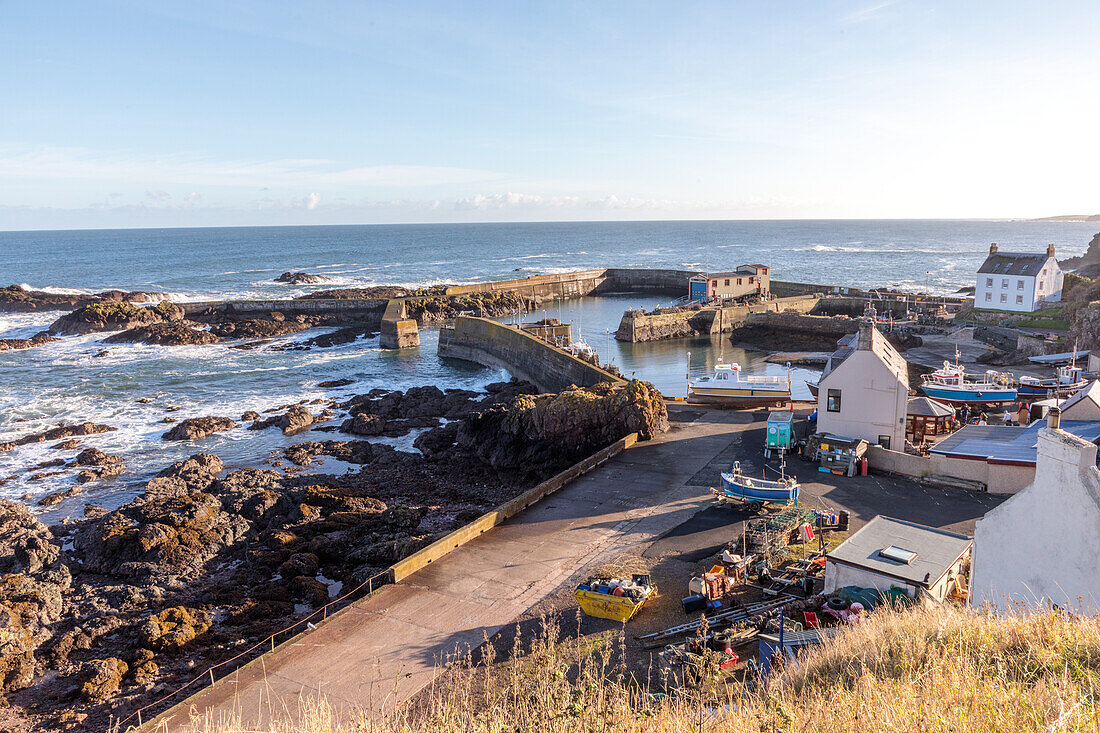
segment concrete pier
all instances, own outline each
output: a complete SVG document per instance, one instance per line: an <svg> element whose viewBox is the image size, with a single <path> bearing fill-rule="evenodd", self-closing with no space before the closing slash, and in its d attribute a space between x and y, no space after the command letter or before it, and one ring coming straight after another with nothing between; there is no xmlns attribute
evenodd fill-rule
<svg viewBox="0 0 1100 733"><path fill-rule="evenodd" d="M513 326L504 325L488 319L469 317L459 317L452 328L443 328L440 332L438 351L440 356L463 359L484 365L504 368L517 378L532 382L542 392L558 392L572 385L587 387L601 382L622 383L621 379Z"/></svg>
<svg viewBox="0 0 1100 733"><path fill-rule="evenodd" d="M799 313L808 313L814 309L819 301L818 297L810 295L782 298L755 305L724 307L706 307L698 310L684 309L661 309L653 313L645 313L638 311L626 311L615 334L617 340L628 342L641 342L700 335L726 333L745 324L747 320L755 314L780 314L792 311Z"/></svg>

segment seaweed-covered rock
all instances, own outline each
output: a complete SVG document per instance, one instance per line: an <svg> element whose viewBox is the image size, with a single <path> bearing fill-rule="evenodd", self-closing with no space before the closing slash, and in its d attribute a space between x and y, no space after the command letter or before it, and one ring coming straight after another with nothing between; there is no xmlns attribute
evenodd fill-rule
<svg viewBox="0 0 1100 733"><path fill-rule="evenodd" d="M248 339L269 338L297 333L310 327L311 323L285 320L249 319L240 321L231 321L216 323L210 327L210 332L218 337L234 339Z"/></svg>
<svg viewBox="0 0 1100 733"><path fill-rule="evenodd" d="M275 282L297 285L304 284L314 284L328 282L330 278L320 275L303 272L293 272L287 271L275 278Z"/></svg>
<svg viewBox="0 0 1100 733"><path fill-rule="evenodd" d="M589 388L572 388L557 394L521 395L509 403L496 404L486 409L472 412L458 429L457 446L476 454L495 468L532 469L549 469L574 462L603 448L632 432L637 432L643 440L668 430L668 418L662 395L649 383L634 380L622 387L602 384Z"/></svg>
<svg viewBox="0 0 1100 733"><path fill-rule="evenodd" d="M183 484L185 489L190 491L205 490L210 484L224 469L223 463L217 455L209 453L198 453L188 458L174 463L156 475L160 478L178 478Z"/></svg>
<svg viewBox="0 0 1100 733"><path fill-rule="evenodd" d="M95 332L116 331L124 331L142 326L184 320L185 314L181 307L168 301L162 301L154 306L138 306L126 301L101 302L85 305L58 319L48 328L49 333L55 335L77 335Z"/></svg>
<svg viewBox="0 0 1100 733"><path fill-rule="evenodd" d="M205 438L212 434L232 429L239 426L232 418L207 416L208 417L191 418L183 420L161 436L165 440L195 440Z"/></svg>
<svg viewBox="0 0 1100 733"><path fill-rule="evenodd" d="M179 606L166 609L147 618L138 629L139 638L142 645L154 650L172 652L181 650L210 628L212 621L210 614L201 610Z"/></svg>
<svg viewBox="0 0 1100 733"><path fill-rule="evenodd" d="M385 431L387 422L385 418L380 415L360 413L344 421L340 427L341 431L356 435L371 436L376 436L380 435Z"/></svg>
<svg viewBox="0 0 1100 733"><path fill-rule="evenodd" d="M113 696L119 691L123 677L129 669L129 664L119 659L112 657L106 659L93 661L87 664L83 675L84 681L80 690L81 695L86 701L94 703L101 702Z"/></svg>

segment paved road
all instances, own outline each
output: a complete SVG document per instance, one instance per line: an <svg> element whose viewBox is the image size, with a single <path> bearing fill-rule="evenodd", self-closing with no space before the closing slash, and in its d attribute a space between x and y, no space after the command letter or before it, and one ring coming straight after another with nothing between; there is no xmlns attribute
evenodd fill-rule
<svg viewBox="0 0 1100 733"><path fill-rule="evenodd" d="M476 647L566 581L576 570L613 548L643 546L699 511L707 503L707 489L688 482L729 445L737 423L746 423L752 416L732 411L710 411L673 405L673 430L657 439L637 445L534 506L406 579L354 604L315 629L232 674L169 712L168 730L185 730L188 709L215 720L239 715L247 726L262 726L273 718L295 718L301 699L322 694L343 713L359 708L379 712L414 694L432 680L439 660L465 648Z"/></svg>
<svg viewBox="0 0 1100 733"><path fill-rule="evenodd" d="M389 586L345 609L317 628L224 679L170 711L169 730L184 730L188 709L215 720L239 715L247 727L260 727L275 718L294 720L302 700L322 694L344 714L358 709L382 712L415 694L432 680L441 658L476 646L526 613L584 567L625 552L682 551L686 559L727 542L736 530L729 525L744 518L734 510L715 508L708 489L735 456L752 472L762 471L763 424L748 413L675 404L670 407L674 429L660 438L635 446L536 505L396 585ZM928 489L907 481L876 477L849 479L820 474L796 459L790 464L805 481L803 497L810 503L850 509L857 526L879 513L965 530L998 500L988 495Z"/></svg>

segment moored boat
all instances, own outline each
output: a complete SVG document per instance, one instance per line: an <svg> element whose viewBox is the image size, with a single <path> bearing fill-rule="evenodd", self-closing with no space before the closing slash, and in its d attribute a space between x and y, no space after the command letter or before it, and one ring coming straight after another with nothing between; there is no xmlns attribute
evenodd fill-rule
<svg viewBox="0 0 1100 733"><path fill-rule="evenodd" d="M1054 377L1044 379L1030 376L1022 376L1019 380L1018 391L1021 396L1038 396L1042 397L1063 396L1073 393L1086 386L1089 382L1084 376L1085 369L1076 366L1077 351L1075 346L1075 350L1072 354L1069 363L1058 368Z"/></svg>
<svg viewBox="0 0 1100 733"><path fill-rule="evenodd" d="M715 402L732 406L755 407L781 404L791 400L791 381L789 369L786 376L745 375L737 363L724 364L720 362L716 366L711 376L694 379L689 382L689 397L699 401Z"/></svg>

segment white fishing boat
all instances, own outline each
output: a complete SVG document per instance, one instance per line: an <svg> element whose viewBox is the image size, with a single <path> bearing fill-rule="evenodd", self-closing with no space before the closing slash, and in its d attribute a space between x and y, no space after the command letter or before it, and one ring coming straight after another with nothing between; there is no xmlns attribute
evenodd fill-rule
<svg viewBox="0 0 1100 733"><path fill-rule="evenodd" d="M738 363L727 364L719 362L715 367L712 375L695 379L689 382L689 397L697 401L715 402L731 406L746 407L768 406L788 402L791 398L791 380L789 368L786 376L745 375Z"/></svg>
<svg viewBox="0 0 1100 733"><path fill-rule="evenodd" d="M711 490L718 499L737 499L748 502L794 503L798 501L801 487L796 479L786 477L784 473L779 480L773 481L761 478L748 477L742 472L739 461L735 461L731 470L720 474L722 486L721 490Z"/></svg>
<svg viewBox="0 0 1100 733"><path fill-rule="evenodd" d="M958 363L959 354L956 350L956 364L944 361L942 368L925 376L921 389L930 397L947 402L977 404L997 403L1014 401L1017 397L1018 391L1014 385L1012 376L989 369L979 378L966 374L964 367Z"/></svg>
<svg viewBox="0 0 1100 733"><path fill-rule="evenodd" d="M1071 354L1069 363L1057 368L1055 377L1047 378L1041 378L1029 376L1020 376L1018 389L1020 396L1036 396L1040 397L1065 396L1079 390L1087 385L1088 381L1084 376L1085 370L1075 365L1078 354L1075 343L1075 349Z"/></svg>

